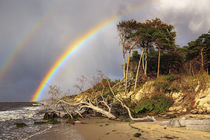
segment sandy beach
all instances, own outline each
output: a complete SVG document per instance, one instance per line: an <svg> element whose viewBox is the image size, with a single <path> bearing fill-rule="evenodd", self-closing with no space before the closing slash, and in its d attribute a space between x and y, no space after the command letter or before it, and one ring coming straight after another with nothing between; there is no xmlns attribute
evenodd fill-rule
<svg viewBox="0 0 210 140"><path fill-rule="evenodd" d="M75 128L75 126L68 124L57 124L59 125L55 125L50 129L40 133L35 134L29 137L27 140L84 140L84 139L78 132Z"/></svg>
<svg viewBox="0 0 210 140"><path fill-rule="evenodd" d="M126 122L114 121L106 119L85 119L87 120L83 120L88 124L77 124L73 125L69 124L61 125L61 124L53 127L53 128L41 134L36 135L30 138L29 140L38 140L36 139L43 140L84 140L126 140L145 139L150 140L165 139L192 140L209 140L210 138L210 132L206 132L190 130L186 130L181 128L170 128L165 126L161 126L155 123L151 122L136 122L134 123L130 122ZM133 136L137 133L141 135L138 137Z"/></svg>

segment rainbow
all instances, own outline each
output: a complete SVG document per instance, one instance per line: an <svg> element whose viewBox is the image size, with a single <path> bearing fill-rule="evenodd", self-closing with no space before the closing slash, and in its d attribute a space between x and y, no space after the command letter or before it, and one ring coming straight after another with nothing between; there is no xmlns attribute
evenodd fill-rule
<svg viewBox="0 0 210 140"><path fill-rule="evenodd" d="M82 46L85 42L86 41L98 32L103 28L112 23L118 19L135 11L145 7L146 6L154 3L159 1L161 0L153 0L149 1L147 0L147 1L140 5L133 8L131 8L126 11L122 14L117 16L115 16L99 24L93 28L77 40L72 44L69 45L68 48L54 64L47 73L39 85L31 100L32 101L39 101L43 92L47 86L47 85L52 78L59 69L65 62L76 49Z"/></svg>
<svg viewBox="0 0 210 140"><path fill-rule="evenodd" d="M49 19L59 7L63 4L63 0L61 0L54 5L56 6L54 6L47 11L45 15L38 20L38 22L33 25L23 38L10 53L10 54L0 68L0 80L2 80L8 70L12 65L13 64L16 57L19 53L25 46L33 37L39 30Z"/></svg>

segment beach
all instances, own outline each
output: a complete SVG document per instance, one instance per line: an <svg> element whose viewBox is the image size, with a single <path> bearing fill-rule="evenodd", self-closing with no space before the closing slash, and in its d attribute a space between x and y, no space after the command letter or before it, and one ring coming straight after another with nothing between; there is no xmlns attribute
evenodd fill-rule
<svg viewBox="0 0 210 140"><path fill-rule="evenodd" d="M43 120L42 119L44 114L39 111L43 111L44 106L36 103L30 102L0 102L0 140L18 140L27 139L29 135L30 136L37 133L42 132L52 127L53 126L49 124L47 125L34 125L34 122Z"/></svg>
<svg viewBox="0 0 210 140"><path fill-rule="evenodd" d="M28 139L31 140L38 140L36 139L43 140L133 140L137 139L154 140L160 139L161 140L173 139L184 140L209 140L210 138L210 133L208 132L198 131L192 130L188 130L181 128L172 128L165 126L160 126L160 125L153 122L125 122L115 121L107 119L95 118L90 118L92 119L88 119L82 120L87 123L85 124L74 124L76 125L68 124L60 124L56 126L41 134L36 135Z"/></svg>
<svg viewBox="0 0 210 140"><path fill-rule="evenodd" d="M79 133L76 128L76 127L69 124L58 124L60 125L56 125L51 128L52 129L47 129L47 130L33 135L26 139L29 140L85 140Z"/></svg>
<svg viewBox="0 0 210 140"><path fill-rule="evenodd" d="M58 119L62 122L58 124L52 124L34 125L34 122L43 121L43 113L44 105L29 105L25 103L13 103L16 104L20 104L20 106L14 108L7 105L1 104L9 109L0 112L0 127L1 125L0 134L0 140L119 140L132 140L136 139L155 140L161 139L196 140L210 140L210 132L201 131L195 130L188 130L182 126L182 127L177 128L170 127L164 122L168 122L174 119L168 119L154 117L158 120L155 122L137 122L117 120L111 120L107 118L99 117L82 118L74 124L64 119ZM184 120L177 118L174 120L178 120L189 124L190 119L194 121L190 123L203 123L205 127L209 127L210 121L210 115L185 115L183 118L187 120ZM17 128L14 124L23 122L28 126L21 128ZM200 128L196 124L196 128Z"/></svg>

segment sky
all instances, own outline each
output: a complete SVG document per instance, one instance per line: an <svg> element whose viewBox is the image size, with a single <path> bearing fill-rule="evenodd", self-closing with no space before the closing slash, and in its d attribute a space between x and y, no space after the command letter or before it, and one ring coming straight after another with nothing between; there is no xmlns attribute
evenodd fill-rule
<svg viewBox="0 0 210 140"><path fill-rule="evenodd" d="M140 5L138 9L123 15L118 19L107 26L100 30L73 53L57 72L48 84L55 84L65 90L74 91L73 86L78 83L78 78L82 75L89 77L95 75L97 70L101 70L104 74L112 79L120 79L122 76L122 54L116 25L121 21L131 19L135 19L140 22L157 17L166 23L174 25L177 34L176 43L181 46L185 45L190 41L195 40L200 34L208 32L210 28L210 8L209 10L210 0L152 0L155 2L148 2L149 0L49 0L0 0L0 69L8 59L11 54L20 43L24 42L21 48L12 60L12 62L0 80L0 101L30 101L38 86L50 68L68 47L72 43L100 23L107 20L116 15L122 14L126 11ZM40 99L47 99L49 96L46 89ZM141 7L146 2L148 3L145 6ZM72 92L68 94L73 94L77 92ZM28 37L27 41L24 40Z"/></svg>

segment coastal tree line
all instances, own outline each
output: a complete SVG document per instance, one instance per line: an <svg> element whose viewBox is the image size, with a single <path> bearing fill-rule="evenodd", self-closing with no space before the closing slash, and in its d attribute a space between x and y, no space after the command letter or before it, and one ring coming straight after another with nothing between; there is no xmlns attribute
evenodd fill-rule
<svg viewBox="0 0 210 140"><path fill-rule="evenodd" d="M177 46L175 40L176 36L176 32L173 25L167 24L162 21L158 18L150 20L146 20L146 22L138 22L134 19L120 22L117 26L118 31L123 55L123 73L125 81L125 89L127 89L127 84L128 79L133 79L135 82L135 89L138 82L143 77L148 77L152 78L156 76L157 78L161 74L183 74L194 75L199 72L205 72L209 73L210 61L210 29L208 32L201 35L194 41L189 42L187 46ZM125 57L127 53L127 58Z"/></svg>

